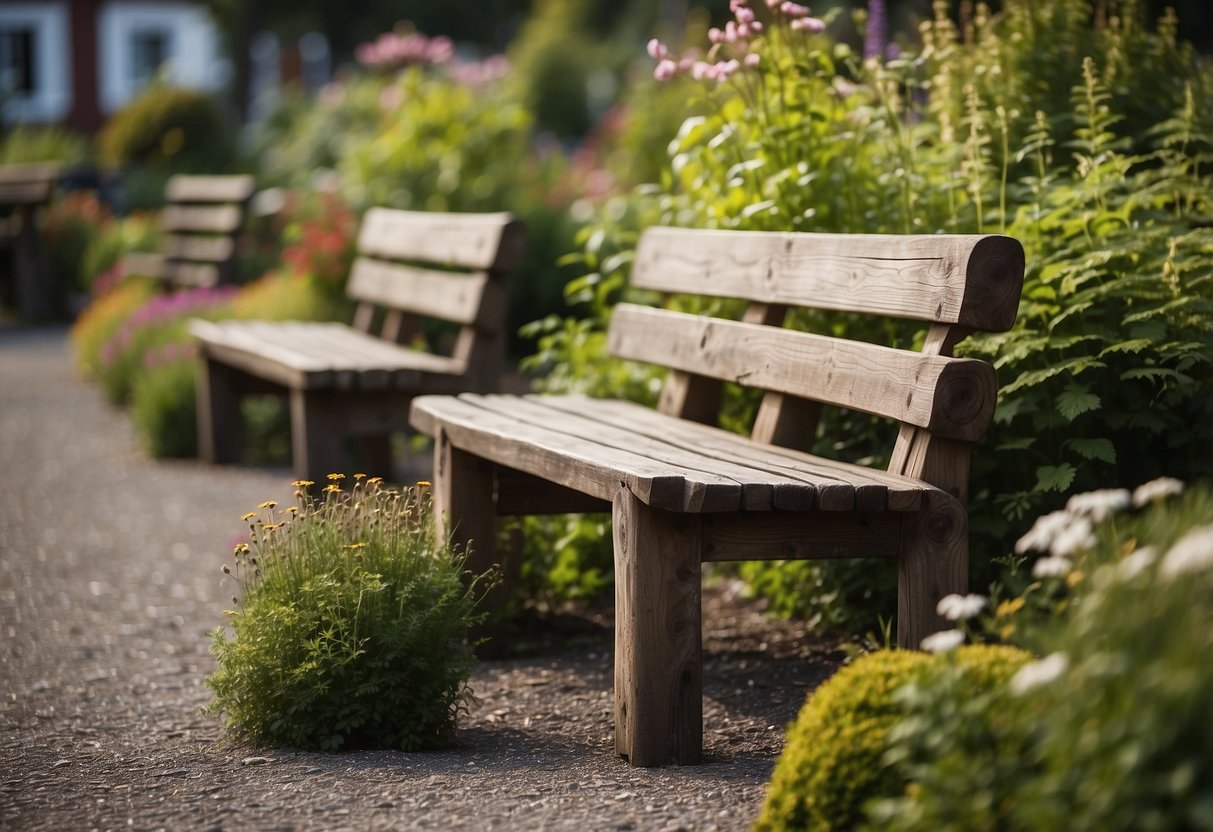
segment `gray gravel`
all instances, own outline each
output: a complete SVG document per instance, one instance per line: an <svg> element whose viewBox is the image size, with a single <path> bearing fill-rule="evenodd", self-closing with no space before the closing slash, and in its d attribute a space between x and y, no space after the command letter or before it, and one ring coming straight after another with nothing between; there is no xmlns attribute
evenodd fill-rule
<svg viewBox="0 0 1213 832"><path fill-rule="evenodd" d="M0 787L0 829L537 829L735 830L751 826L789 721L807 693L835 669L837 654L802 625L767 620L726 582L705 594L705 765L655 770L633 770L612 753L610 617L585 617L576 637L551 639L531 656L480 662L470 682L479 700L459 730L457 747L438 753L375 752L323 754L253 748L226 740L218 720L198 713L209 698L204 676L213 669L208 637L230 596L218 572L242 526L238 517L263 500L290 498L289 472L152 461L141 451L125 414L106 405L99 391L74 377L65 330L0 327Z"/></svg>

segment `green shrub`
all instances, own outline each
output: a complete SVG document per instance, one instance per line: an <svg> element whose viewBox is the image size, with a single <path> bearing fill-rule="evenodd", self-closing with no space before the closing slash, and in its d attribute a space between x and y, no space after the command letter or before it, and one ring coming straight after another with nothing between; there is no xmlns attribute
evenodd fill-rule
<svg viewBox="0 0 1213 832"><path fill-rule="evenodd" d="M68 164L85 162L91 154L88 139L61 128L31 126L19 124L5 132L0 142L0 164L18 164L40 162L60 162Z"/></svg>
<svg viewBox="0 0 1213 832"><path fill-rule="evenodd" d="M84 275L82 265L85 253L93 241L112 220L110 213L93 192L78 191L67 194L51 203L43 213L41 231L46 253L54 273L67 290L87 291L95 275Z"/></svg>
<svg viewBox="0 0 1213 832"><path fill-rule="evenodd" d="M997 605L982 629L991 634L1027 642L1048 656L1023 668L1005 689L977 697L961 695L944 684L923 684L906 699L908 719L893 733L889 758L913 784L904 794L876 805L872 828L884 830L1096 830L1120 828L1163 830L1213 829L1213 736L1207 714L1213 697L1212 635L1205 623L1213 613L1213 494L1204 486L1174 498L1177 481L1161 481L1135 491L1106 490L1076 497L1064 512L1041 519L1020 548L1048 551L1021 593Z"/></svg>
<svg viewBox="0 0 1213 832"><path fill-rule="evenodd" d="M412 751L448 745L458 716L472 698L466 683L474 655L464 636L475 619L474 604L483 576L469 586L462 578L463 557L434 540L429 491L422 486L400 493L383 488L377 480L356 482L352 490L342 491L334 478L319 500L299 491L300 505L280 510L271 501L249 515L251 542L237 547L233 573L242 593L231 616L231 633L214 630L212 647L219 667L207 680L215 695L211 710L224 715L228 728L257 743L314 749L395 748Z"/></svg>
<svg viewBox="0 0 1213 832"><path fill-rule="evenodd" d="M883 762L890 734L907 710L899 692L909 684L945 674L955 675L967 696L977 695L1003 683L1031 657L1027 652L1011 647L969 646L941 655L904 651L882 651L865 655L840 671L810 696L795 722L789 728L786 748L777 763L756 830L850 830L862 822L865 804L876 798L897 796L905 786L899 772Z"/></svg>
<svg viewBox="0 0 1213 832"><path fill-rule="evenodd" d="M98 155L103 166L115 169L145 167L167 172L215 172L226 169L231 163L233 151L231 135L211 97L204 92L154 84L112 116L98 138Z"/></svg>
<svg viewBox="0 0 1213 832"><path fill-rule="evenodd" d="M197 442L195 387L195 362L191 343L172 341L151 350L145 355L142 370L134 379L131 392L131 417L136 430L150 455L159 458L184 458L197 456Z"/></svg>
<svg viewBox="0 0 1213 832"><path fill-rule="evenodd" d="M155 251L160 243L162 233L155 218L145 213L134 213L101 224L89 240L81 256L78 267L79 280L82 287L96 293L94 288L98 279L107 274L118 264L124 254L131 252Z"/></svg>

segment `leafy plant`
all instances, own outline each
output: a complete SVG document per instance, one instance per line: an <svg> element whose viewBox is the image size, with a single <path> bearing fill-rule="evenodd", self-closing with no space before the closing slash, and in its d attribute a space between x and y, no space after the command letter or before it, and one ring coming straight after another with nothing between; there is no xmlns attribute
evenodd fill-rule
<svg viewBox="0 0 1213 832"><path fill-rule="evenodd" d="M86 378L98 379L102 372L102 349L111 341L127 319L156 293L157 289L150 281L132 279L124 282L91 303L81 314L71 328L70 337L77 367Z"/></svg>
<svg viewBox="0 0 1213 832"><path fill-rule="evenodd" d="M159 458L185 458L197 456L195 380L196 364L192 343L171 341L149 350L144 356L142 370L134 378L131 393L131 419L149 455Z"/></svg>
<svg viewBox="0 0 1213 832"><path fill-rule="evenodd" d="M103 166L117 169L142 165L178 172L195 171L215 172L230 163L232 149L227 129L212 99L205 92L161 85L153 85L112 116L98 137L98 157Z"/></svg>
<svg viewBox="0 0 1213 832"><path fill-rule="evenodd" d="M477 618L474 610L477 594L491 581L490 575L463 582L463 557L434 539L428 483L398 493L358 474L351 490L341 490L342 475L333 474L319 499L309 495L307 482L297 482L299 505L280 510L271 500L249 515L250 542L236 547L234 567L224 565L242 591L230 616L231 632L214 630L212 648L220 666L207 680L216 696L210 710L224 715L227 727L257 743L326 750L377 747L415 751L449 744L459 715L472 699L466 682L474 658L465 634Z"/></svg>
<svg viewBox="0 0 1213 832"><path fill-rule="evenodd" d="M837 673L810 696L788 732L787 744L777 764L755 830L842 830L855 828L864 818L864 805L874 798L897 796L904 785L896 769L881 764L890 734L907 711L898 691L915 681L945 677L953 679L965 696L976 696L1001 684L1030 659L1030 654L1013 647L969 646L943 656L907 651L880 651L863 656Z"/></svg>
<svg viewBox="0 0 1213 832"><path fill-rule="evenodd" d="M19 124L5 131L0 143L0 164L16 164L40 162L60 162L69 164L85 162L91 154L91 148L86 138L61 128Z"/></svg>

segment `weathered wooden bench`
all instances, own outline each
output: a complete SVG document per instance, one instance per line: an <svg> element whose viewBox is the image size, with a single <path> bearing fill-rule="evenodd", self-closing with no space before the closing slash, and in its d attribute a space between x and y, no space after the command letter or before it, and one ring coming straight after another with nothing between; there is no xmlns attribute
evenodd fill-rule
<svg viewBox="0 0 1213 832"><path fill-rule="evenodd" d="M971 447L991 422L996 397L995 370L983 361L950 357L954 344L972 330L1007 330L1015 319L1025 266L1021 245L1001 236L897 236L730 232L656 228L642 235L633 268L632 286L655 291L749 300L744 320L736 321L621 303L614 311L608 342L612 355L670 367L657 411L629 402L569 396L426 396L412 402L412 425L435 438L435 498L441 533L473 547L472 569L495 562L495 516L611 510L615 569L615 707L617 751L639 766L698 762L702 743L700 577L702 562L761 559L892 557L899 561L898 643L911 648L942 626L935 609L941 596L966 589L968 548L967 495ZM823 403L876 414L901 424L887 471L826 459L808 453ZM930 321L921 353L796 331L779 326L791 305ZM765 390L750 437L715 428L722 380Z"/></svg>
<svg viewBox="0 0 1213 832"><path fill-rule="evenodd" d="M63 167L56 163L0 165L0 248L11 248L16 301L20 317L26 321L45 318L57 313L59 291L55 282L58 277L50 269L38 227L38 213L51 199Z"/></svg>
<svg viewBox="0 0 1213 832"><path fill-rule="evenodd" d="M160 211L159 224L165 236L158 252L133 252L124 256L120 266L124 276L136 275L161 280L171 288L211 286L234 282L237 276L238 236L244 225L249 202L254 191L254 178L246 175L201 176L178 175L169 179L165 189L166 204Z"/></svg>
<svg viewBox="0 0 1213 832"><path fill-rule="evenodd" d="M200 458L216 463L239 461L242 446L239 398L249 393L282 392L289 398L294 471L300 478L320 481L326 473L348 471L345 441L352 440L361 472L390 475L390 433L407 429L408 404L414 396L426 393L497 390L501 368L506 292L505 275L517 265L526 239L522 225L507 214L436 214L373 208L364 217L357 244L359 253L347 282L347 294L358 303L352 328L342 323L234 321L190 322L203 359L197 389ZM447 354L407 347L424 318L456 326Z"/></svg>

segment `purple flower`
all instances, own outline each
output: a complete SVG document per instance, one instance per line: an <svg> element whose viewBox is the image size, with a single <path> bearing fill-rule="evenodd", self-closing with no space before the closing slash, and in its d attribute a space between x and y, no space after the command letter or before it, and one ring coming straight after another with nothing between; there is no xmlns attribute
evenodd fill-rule
<svg viewBox="0 0 1213 832"><path fill-rule="evenodd" d="M868 13L864 45L864 55L866 59L883 56L888 38L888 18L885 0L868 0Z"/></svg>

